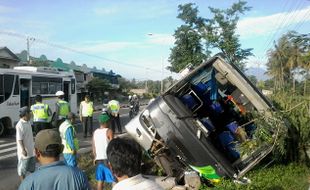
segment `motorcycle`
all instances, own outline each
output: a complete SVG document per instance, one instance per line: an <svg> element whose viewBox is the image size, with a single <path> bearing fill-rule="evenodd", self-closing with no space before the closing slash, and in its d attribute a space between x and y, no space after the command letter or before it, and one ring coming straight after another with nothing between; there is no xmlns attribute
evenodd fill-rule
<svg viewBox="0 0 310 190"><path fill-rule="evenodd" d="M138 106L131 104L130 103L129 109L130 107L129 114L129 118L131 119L135 117L137 115L138 115L139 110Z"/></svg>

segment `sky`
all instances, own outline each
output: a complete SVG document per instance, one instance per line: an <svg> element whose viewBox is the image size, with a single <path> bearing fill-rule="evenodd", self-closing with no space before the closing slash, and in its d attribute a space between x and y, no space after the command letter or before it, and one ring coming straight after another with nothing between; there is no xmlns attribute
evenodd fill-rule
<svg viewBox="0 0 310 190"><path fill-rule="evenodd" d="M32 0L0 0L0 46L6 46L16 54L27 48L27 37L31 38L30 43L30 55L37 57L43 54L53 61L59 58L68 63L73 61L78 65L84 64L99 69L112 70L116 73L128 79L147 80L159 80L170 75L177 78L177 75L171 73L164 68L170 65L168 61L170 50L174 44L174 31L183 23L177 18L178 12L178 4L193 3L198 7L200 17L210 18L209 6L217 8L228 8L237 0L198 0L194 1L180 0L156 0L152 1L142 0L68 0L64 1ZM283 34L290 30L295 30L300 33L308 33L310 29L310 0L249 0L247 4L253 8L241 16L237 26L237 32L240 36L240 42L243 48L252 48L255 56L248 58L247 67L256 67L265 68L266 58L266 51L273 46L273 41L278 39ZM212 54L220 52L215 49Z"/></svg>

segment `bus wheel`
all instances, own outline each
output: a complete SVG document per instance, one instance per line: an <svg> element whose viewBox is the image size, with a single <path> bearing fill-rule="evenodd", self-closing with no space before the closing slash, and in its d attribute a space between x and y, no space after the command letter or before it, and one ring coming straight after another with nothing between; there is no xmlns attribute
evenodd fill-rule
<svg viewBox="0 0 310 190"><path fill-rule="evenodd" d="M1 120L0 123L0 136L3 136L5 132L5 127L2 122Z"/></svg>

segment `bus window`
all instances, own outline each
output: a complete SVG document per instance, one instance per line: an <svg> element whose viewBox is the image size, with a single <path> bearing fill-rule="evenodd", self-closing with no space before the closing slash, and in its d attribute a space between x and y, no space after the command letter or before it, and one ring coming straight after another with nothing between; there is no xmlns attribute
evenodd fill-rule
<svg viewBox="0 0 310 190"><path fill-rule="evenodd" d="M11 96L12 92L14 79L14 75L6 75L5 73L4 78L4 82L5 80L4 86L4 90L5 100L6 100Z"/></svg>
<svg viewBox="0 0 310 190"><path fill-rule="evenodd" d="M49 92L48 87L48 83L46 82L42 82L40 85L40 93L43 94L48 94Z"/></svg>
<svg viewBox="0 0 310 190"><path fill-rule="evenodd" d="M65 93L64 97L64 101L65 99L68 103L70 100L69 101L69 96L70 90L69 92L70 88L70 82L66 81L64 83L64 87L63 92Z"/></svg>
<svg viewBox="0 0 310 190"><path fill-rule="evenodd" d="M32 79L32 94L55 94L57 91L62 90L62 79L60 78L53 78L37 77L33 76Z"/></svg>
<svg viewBox="0 0 310 190"><path fill-rule="evenodd" d="M3 86L3 75L0 75L0 103L4 102Z"/></svg>
<svg viewBox="0 0 310 190"><path fill-rule="evenodd" d="M15 80L14 91L14 95L19 95L19 77L20 76L16 75Z"/></svg>
<svg viewBox="0 0 310 190"><path fill-rule="evenodd" d="M40 82L32 82L32 94L38 95L36 94L41 94L40 91L41 93L40 88Z"/></svg>
<svg viewBox="0 0 310 190"><path fill-rule="evenodd" d="M75 94L75 80L73 79L71 79L71 94Z"/></svg>
<svg viewBox="0 0 310 190"><path fill-rule="evenodd" d="M60 83L56 83L56 92L59 91L63 90L62 89L62 84Z"/></svg>

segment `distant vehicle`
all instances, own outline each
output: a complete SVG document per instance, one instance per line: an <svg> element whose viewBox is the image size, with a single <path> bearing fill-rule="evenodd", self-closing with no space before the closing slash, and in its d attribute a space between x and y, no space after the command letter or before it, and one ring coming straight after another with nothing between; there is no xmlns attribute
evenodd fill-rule
<svg viewBox="0 0 310 190"><path fill-rule="evenodd" d="M133 105L135 104L130 104L129 107L129 118L131 119L135 117L137 114L138 116L139 110L139 106Z"/></svg>
<svg viewBox="0 0 310 190"><path fill-rule="evenodd" d="M48 104L53 112L55 111L55 104L57 100L55 93L59 90L65 91L65 98L70 104L72 112L77 112L77 103L76 86L75 77L73 72L62 72L45 67L34 67L26 66L24 67L16 67L13 69L0 69L0 136L13 129L19 118L19 108L26 106L31 106L34 102L35 95L41 95L44 103Z"/></svg>
<svg viewBox="0 0 310 190"><path fill-rule="evenodd" d="M162 167L167 175L174 176L178 179L188 170L194 170L207 179L216 182L222 176L239 179L272 151L273 146L263 144L255 148L255 151L242 153L238 150L238 146L243 142L251 142L254 134L256 130L256 126L245 117L245 113L256 110L261 112L274 110L272 105L248 79L233 65L229 64L223 59L219 57L214 57L197 68L185 76L164 93L153 101L136 117L128 123L125 127L127 131L155 160L158 165ZM271 134L275 140L277 135Z"/></svg>

